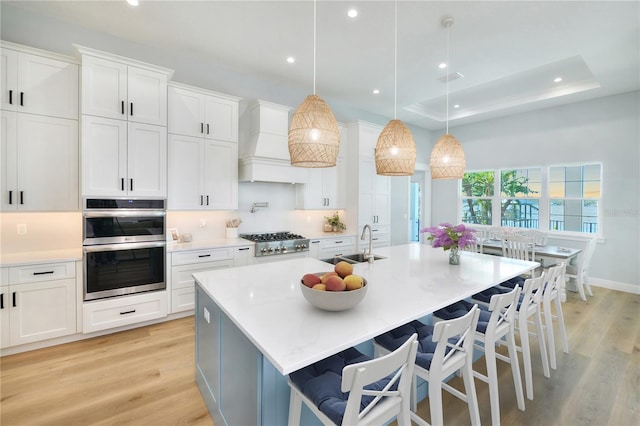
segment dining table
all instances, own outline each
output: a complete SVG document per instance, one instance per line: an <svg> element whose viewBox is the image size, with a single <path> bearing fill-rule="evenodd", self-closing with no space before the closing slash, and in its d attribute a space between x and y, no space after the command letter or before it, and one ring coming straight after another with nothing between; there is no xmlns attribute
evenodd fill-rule
<svg viewBox="0 0 640 426"><path fill-rule="evenodd" d="M535 261L539 263L542 268L548 268L564 261L567 265L577 260L577 256L582 250L578 248L567 247L547 244L533 244L535 251ZM487 238L479 241L478 247L482 253L486 254L503 256L502 244L502 240L498 238ZM566 285L563 285L560 289L560 297L562 302L566 302Z"/></svg>
<svg viewBox="0 0 640 426"><path fill-rule="evenodd" d="M289 397L288 374L353 346L369 355L373 355L372 338L416 319L429 320L432 312L512 278L534 270L540 263L470 252L461 252L459 265L450 265L448 252L424 244L414 243L374 249L377 260L353 265L353 272L366 279L367 293L363 300L351 309L335 312L318 309L306 300L300 288L302 276L308 273L321 273L333 270L335 265L316 259L305 258L193 273L196 283L196 382L216 425L274 425L287 424ZM418 390L418 399L426 398L426 384ZM303 409L302 423L313 417Z"/></svg>

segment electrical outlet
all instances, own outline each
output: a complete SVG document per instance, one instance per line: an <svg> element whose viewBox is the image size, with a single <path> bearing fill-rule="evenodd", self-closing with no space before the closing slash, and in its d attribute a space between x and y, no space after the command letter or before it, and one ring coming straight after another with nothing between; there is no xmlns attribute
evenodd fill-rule
<svg viewBox="0 0 640 426"><path fill-rule="evenodd" d="M206 307L204 309L203 307L204 318L208 324L209 322L210 324L210 313Z"/></svg>
<svg viewBox="0 0 640 426"><path fill-rule="evenodd" d="M27 225L25 224L17 224L17 233L18 235L22 235L27 234Z"/></svg>
<svg viewBox="0 0 640 426"><path fill-rule="evenodd" d="M206 219L200 219L200 223L199 224L201 228L202 228L206 227L207 223Z"/></svg>

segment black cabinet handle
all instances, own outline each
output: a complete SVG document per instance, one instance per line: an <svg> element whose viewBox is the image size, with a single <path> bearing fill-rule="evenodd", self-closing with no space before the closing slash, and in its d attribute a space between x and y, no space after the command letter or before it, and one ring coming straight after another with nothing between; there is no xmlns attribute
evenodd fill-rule
<svg viewBox="0 0 640 426"><path fill-rule="evenodd" d="M318 240L316 241L312 241L309 243L314 244L319 244L320 241Z"/></svg>
<svg viewBox="0 0 640 426"><path fill-rule="evenodd" d="M24 106L24 92L20 92L20 106Z"/></svg>
<svg viewBox="0 0 640 426"><path fill-rule="evenodd" d="M124 101L121 101L121 114L123 115L125 114L125 110Z"/></svg>
<svg viewBox="0 0 640 426"><path fill-rule="evenodd" d="M199 258L211 257L211 254L207 254L205 255L198 255Z"/></svg>
<svg viewBox="0 0 640 426"><path fill-rule="evenodd" d="M240 248L237 250L242 251L249 250L249 247L245 247L247 248Z"/></svg>
<svg viewBox="0 0 640 426"><path fill-rule="evenodd" d="M133 191L133 178L130 178L130 191Z"/></svg>
<svg viewBox="0 0 640 426"><path fill-rule="evenodd" d="M33 272L33 275L37 276L38 275L43 275L52 274L55 272L53 271L44 271L42 272Z"/></svg>
<svg viewBox="0 0 640 426"><path fill-rule="evenodd" d="M124 315L132 313L134 313L137 311L135 309L131 310L122 312L120 312L120 315Z"/></svg>
<svg viewBox="0 0 640 426"><path fill-rule="evenodd" d="M206 204L208 207L209 203L209 195L207 195L206 198Z"/></svg>
<svg viewBox="0 0 640 426"><path fill-rule="evenodd" d="M13 307L17 307L17 299L16 292L13 292L12 295L12 305Z"/></svg>
<svg viewBox="0 0 640 426"><path fill-rule="evenodd" d="M20 191L20 204L23 205L24 205L24 196L23 191Z"/></svg>
<svg viewBox="0 0 640 426"><path fill-rule="evenodd" d="M207 129L206 134L208 135L210 133L209 130L209 125L208 122L206 127Z"/></svg>
<svg viewBox="0 0 640 426"><path fill-rule="evenodd" d="M121 178L121 190L123 191L125 190L124 183L124 178Z"/></svg>
<svg viewBox="0 0 640 426"><path fill-rule="evenodd" d="M13 191L11 189L9 192L9 205L13 204L12 203L12 195Z"/></svg>
<svg viewBox="0 0 640 426"><path fill-rule="evenodd" d="M200 197L200 201L201 207L204 203L204 199L202 194Z"/></svg>
<svg viewBox="0 0 640 426"><path fill-rule="evenodd" d="M204 124L205 123L201 122L201 132L203 135L204 131Z"/></svg>
<svg viewBox="0 0 640 426"><path fill-rule="evenodd" d="M130 105L130 116L133 116L134 115L133 108L133 102L131 102Z"/></svg>
<svg viewBox="0 0 640 426"><path fill-rule="evenodd" d="M335 241L336 244L341 244L344 242L341 240L339 241Z"/></svg>
<svg viewBox="0 0 640 426"><path fill-rule="evenodd" d="M12 104L12 100L13 90L9 90L9 104Z"/></svg>
<svg viewBox="0 0 640 426"><path fill-rule="evenodd" d="M4 309L4 293L0 293L0 309Z"/></svg>

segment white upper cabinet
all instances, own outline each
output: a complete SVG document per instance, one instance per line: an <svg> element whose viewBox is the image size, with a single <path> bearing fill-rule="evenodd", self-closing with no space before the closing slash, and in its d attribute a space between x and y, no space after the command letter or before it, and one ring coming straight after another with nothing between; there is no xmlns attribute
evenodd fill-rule
<svg viewBox="0 0 640 426"><path fill-rule="evenodd" d="M166 197L167 161L167 136L165 127L89 116L83 116L82 125L83 148L82 153L82 195L87 196L117 196Z"/></svg>
<svg viewBox="0 0 640 426"><path fill-rule="evenodd" d="M176 83L171 83L168 90L169 110L168 133L199 137L224 141L238 142L238 98L204 90Z"/></svg>
<svg viewBox="0 0 640 426"><path fill-rule="evenodd" d="M167 126L167 84L174 72L170 70L82 47L76 46L82 60L81 85L81 102L82 114L163 126Z"/></svg>
<svg viewBox="0 0 640 426"><path fill-rule="evenodd" d="M2 174L1 178L2 196L1 206L3 211L72 211L78 209L78 124L76 120L71 120L32 114L24 114L11 111L2 111L1 136L2 156L1 160Z"/></svg>
<svg viewBox="0 0 640 426"><path fill-rule="evenodd" d="M28 48L23 48L28 51L20 51L12 48L10 43L2 42L1 57L1 109L6 110L78 120L78 65L67 60L56 59L63 56Z"/></svg>

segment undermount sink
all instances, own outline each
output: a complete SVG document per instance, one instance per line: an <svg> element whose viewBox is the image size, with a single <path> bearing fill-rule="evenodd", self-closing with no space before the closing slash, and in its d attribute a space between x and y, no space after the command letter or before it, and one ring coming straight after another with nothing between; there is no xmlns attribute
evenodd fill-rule
<svg viewBox="0 0 640 426"><path fill-rule="evenodd" d="M354 254L340 256L336 256L332 258L320 259L327 263L334 264L334 265L341 261L345 261L352 264L367 262L368 261L363 253L358 253ZM376 255L373 255L373 261L378 260L386 258L381 256Z"/></svg>

